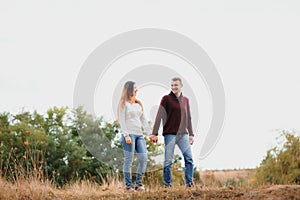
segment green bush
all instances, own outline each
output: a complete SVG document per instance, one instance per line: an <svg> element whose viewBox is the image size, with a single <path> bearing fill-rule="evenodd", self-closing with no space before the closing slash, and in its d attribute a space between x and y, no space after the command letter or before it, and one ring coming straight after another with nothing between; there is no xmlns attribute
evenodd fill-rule
<svg viewBox="0 0 300 200"><path fill-rule="evenodd" d="M275 147L267 151L267 154L260 166L256 169L255 176L255 183L258 184L300 184L300 137L295 134L295 132L282 131L281 137L284 137L285 142L281 145L279 147Z"/></svg>
<svg viewBox="0 0 300 200"><path fill-rule="evenodd" d="M80 109L72 110L66 108L57 108L55 107L48 110L45 115L41 115L36 112L22 112L16 115L5 113L0 114L0 175L8 180L17 181L21 178L29 178L33 176L42 179L47 179L52 181L61 186L64 184L77 179L92 178L100 184L106 176L113 173L112 169L100 162L89 153L78 135L78 129L77 124L79 115L88 115ZM103 134L104 130L106 134L109 132L113 135L113 127L106 126L98 133ZM91 123L99 123L104 121L90 118Z"/></svg>
<svg viewBox="0 0 300 200"><path fill-rule="evenodd" d="M21 178L29 178L33 176L42 179L50 180L60 186L73 181L85 179L89 179L101 183L109 183L108 178L119 177L120 167L123 163L123 153L120 140L117 136L119 129L119 125L116 121L111 123L104 120L102 117L96 118L89 114L81 108L71 109L65 107L59 108L55 107L50 109L43 115L33 112L27 112L23 111L15 115L5 112L0 114L0 176L12 181L17 181ZM155 145L147 139L147 146L149 153L149 167L155 168L156 163L154 162L153 157L161 153L159 149L160 145Z"/></svg>

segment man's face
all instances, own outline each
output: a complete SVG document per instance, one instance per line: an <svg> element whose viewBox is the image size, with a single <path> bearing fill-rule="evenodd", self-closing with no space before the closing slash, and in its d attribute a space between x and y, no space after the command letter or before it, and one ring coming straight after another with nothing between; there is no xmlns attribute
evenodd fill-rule
<svg viewBox="0 0 300 200"><path fill-rule="evenodd" d="M182 83L178 80L176 81L171 81L171 89L174 94L179 94L181 91L182 87Z"/></svg>

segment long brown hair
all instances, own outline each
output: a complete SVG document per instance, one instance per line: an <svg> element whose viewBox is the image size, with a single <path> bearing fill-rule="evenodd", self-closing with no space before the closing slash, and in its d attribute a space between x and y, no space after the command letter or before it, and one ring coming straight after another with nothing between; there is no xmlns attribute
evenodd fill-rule
<svg viewBox="0 0 300 200"><path fill-rule="evenodd" d="M134 89L135 82L131 81L127 81L124 85L118 107L118 116L123 108L124 110L125 104L125 102L130 100L132 96ZM135 99L135 103L138 103L142 108L143 109L142 103L139 100Z"/></svg>

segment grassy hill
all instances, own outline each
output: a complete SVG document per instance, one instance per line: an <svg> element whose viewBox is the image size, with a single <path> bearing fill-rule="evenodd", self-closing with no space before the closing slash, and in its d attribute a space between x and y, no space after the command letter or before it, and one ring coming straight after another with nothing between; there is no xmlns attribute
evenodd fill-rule
<svg viewBox="0 0 300 200"><path fill-rule="evenodd" d="M14 184L10 182L0 179L0 186L1 190L0 195L0 199L86 199L276 199L300 199L300 185L267 185L256 187L251 186L248 184L253 170L220 170L204 171L200 173L202 177L202 183L196 185L192 188L187 188L184 186L177 185L170 189L165 189L158 185L147 186L147 192L139 193L128 193L125 191L123 182L113 179L106 183L101 185L88 181L79 181L67 185L62 188L58 188L49 182L40 181L36 179L26 180L20 180ZM239 184L241 179L243 179L243 184Z"/></svg>

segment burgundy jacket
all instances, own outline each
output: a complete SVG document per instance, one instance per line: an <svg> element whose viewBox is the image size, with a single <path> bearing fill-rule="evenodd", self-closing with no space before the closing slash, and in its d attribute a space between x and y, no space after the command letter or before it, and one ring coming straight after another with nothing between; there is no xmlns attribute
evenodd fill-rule
<svg viewBox="0 0 300 200"><path fill-rule="evenodd" d="M170 94L164 96L161 101L157 114L153 128L152 135L158 135L158 130L162 119L163 123L163 135L168 134L175 134L173 135L187 133L191 136L194 136L192 128L190 108L189 103L189 99L181 94L177 99L177 96L172 92L168 93Z"/></svg>

